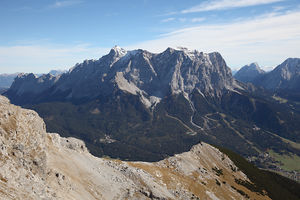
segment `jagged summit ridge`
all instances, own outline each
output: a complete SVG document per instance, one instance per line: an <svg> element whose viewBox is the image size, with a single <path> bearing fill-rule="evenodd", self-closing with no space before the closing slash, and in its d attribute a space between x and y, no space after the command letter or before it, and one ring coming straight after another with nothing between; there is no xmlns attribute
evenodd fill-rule
<svg viewBox="0 0 300 200"><path fill-rule="evenodd" d="M114 53L118 56L122 56L121 57L125 55L126 55L127 51L124 49L116 45L117 46L115 46L111 49L110 53Z"/></svg>
<svg viewBox="0 0 300 200"><path fill-rule="evenodd" d="M192 51L185 48L176 49L168 48L163 53L154 54L142 49L127 51L115 45L109 53L98 60L87 60L80 64L76 64L72 69L60 76L52 77L45 76L37 78L31 74L25 74L17 78L6 95L18 100L14 103L31 103L29 99L23 97L33 93L36 95L35 101L41 101L59 96L60 100L66 100L90 98L93 99L100 95L112 95L113 91L119 90L139 96L146 107L154 106L160 99L169 94L182 94L187 98L195 90L205 95L220 96L223 90L233 90L238 87L231 75L231 70L227 67L226 63L220 54L216 52L210 53L204 53L196 50ZM35 87L29 87L26 82L30 82Z"/></svg>
<svg viewBox="0 0 300 200"><path fill-rule="evenodd" d="M281 64L274 69L274 73L280 73L282 79L287 80L291 80L292 78L300 76L300 59L298 58L288 58Z"/></svg>
<svg viewBox="0 0 300 200"><path fill-rule="evenodd" d="M248 65L243 66L234 76L237 80L244 82L252 82L252 83L258 78L267 72L261 69L257 62L255 62Z"/></svg>
<svg viewBox="0 0 300 200"><path fill-rule="evenodd" d="M279 65L273 70L270 72L266 74L260 79L256 80L256 84L270 90L279 90L286 89L299 92L300 90L300 58L289 58Z"/></svg>

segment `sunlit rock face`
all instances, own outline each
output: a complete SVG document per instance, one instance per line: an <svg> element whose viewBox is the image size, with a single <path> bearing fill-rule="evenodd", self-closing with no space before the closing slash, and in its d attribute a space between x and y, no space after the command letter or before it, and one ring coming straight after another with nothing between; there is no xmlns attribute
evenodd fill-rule
<svg viewBox="0 0 300 200"><path fill-rule="evenodd" d="M4 97L0 95L0 199L7 199L245 199L246 195L241 195L236 189L242 190L252 199L270 199L266 196L259 195L236 183L235 179L249 181L246 175L241 172L228 157L215 148L205 143L196 144L189 152L176 155L155 163L139 162L127 162L105 158L98 158L91 155L82 141L74 138L63 138L54 133L46 133L44 122L36 112L13 105Z"/></svg>
<svg viewBox="0 0 300 200"><path fill-rule="evenodd" d="M148 108L156 104L165 96L171 94L182 94L188 99L190 94L195 90L206 95L219 97L223 90L233 90L239 87L232 77L230 68L228 68L224 60L218 52L208 53L193 51L184 48L176 49L168 48L163 53L155 54L142 49L129 51L116 46L106 55L97 60L85 60L82 64L77 64L67 72L56 76L49 74L38 77L33 74L21 74L17 77L9 91L6 94L14 103L21 104L44 102L54 100L66 100L73 101L94 99L100 96L106 96L111 95L119 90L128 93L139 96L142 103Z"/></svg>

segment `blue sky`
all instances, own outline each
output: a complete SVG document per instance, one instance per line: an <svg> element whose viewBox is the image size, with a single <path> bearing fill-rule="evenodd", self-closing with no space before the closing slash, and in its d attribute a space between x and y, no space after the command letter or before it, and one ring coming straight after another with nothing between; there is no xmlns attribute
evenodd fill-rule
<svg viewBox="0 0 300 200"><path fill-rule="evenodd" d="M94 0L0 0L0 73L25 72L43 73L53 69L67 69L86 59L97 59L108 52L111 47L118 45L126 49L142 48L154 52L160 52L169 47L176 47L181 46L206 52L217 51L221 53L230 67L235 69L255 61L265 68L275 67L289 57L300 57L300 0L212 0L208 1L194 0L126 0L104 1Z"/></svg>

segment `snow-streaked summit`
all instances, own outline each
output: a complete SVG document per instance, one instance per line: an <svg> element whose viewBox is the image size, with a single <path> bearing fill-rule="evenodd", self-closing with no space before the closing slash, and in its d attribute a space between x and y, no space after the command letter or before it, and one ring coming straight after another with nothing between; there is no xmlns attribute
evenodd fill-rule
<svg viewBox="0 0 300 200"><path fill-rule="evenodd" d="M226 63L220 54L216 52L210 53L205 53L181 47L176 49L168 48L161 53L152 53L141 49L128 51L118 46L114 46L109 53L98 60L87 60L82 63L75 65L72 69L58 77L55 78L52 84L44 85L38 92L40 96L35 99L51 99L57 96L66 100L87 98L92 99L96 98L100 95L112 95L114 91L118 90L138 96L145 106L150 108L156 105L160 100L169 94L183 94L188 100L190 94L194 91L199 91L201 94L218 97L222 94L223 90L233 90L238 87L231 75L231 70L227 67ZM34 83L37 78L28 75L27 79L22 78L17 78L7 95L16 95L21 97L27 93L36 93L36 91L32 91L32 87L24 87L28 81Z"/></svg>
<svg viewBox="0 0 300 200"><path fill-rule="evenodd" d="M111 49L110 53L112 53L117 57L121 57L125 55L126 55L127 51L124 49L116 45Z"/></svg>

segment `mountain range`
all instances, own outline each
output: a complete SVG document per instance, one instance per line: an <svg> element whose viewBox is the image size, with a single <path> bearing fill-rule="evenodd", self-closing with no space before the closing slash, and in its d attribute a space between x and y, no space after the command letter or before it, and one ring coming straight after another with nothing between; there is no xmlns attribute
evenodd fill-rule
<svg viewBox="0 0 300 200"><path fill-rule="evenodd" d="M10 88L10 87L14 80L20 73L15 73L11 74L0 74L0 94L9 88ZM52 70L48 73L54 76L56 76L65 72L67 71L64 70ZM35 76L41 76L44 74L38 74Z"/></svg>
<svg viewBox="0 0 300 200"><path fill-rule="evenodd" d="M254 84L260 85L265 88L271 90L289 90L300 91L300 59L298 58L289 58L279 65L273 70L257 80L258 81Z"/></svg>
<svg viewBox="0 0 300 200"><path fill-rule="evenodd" d="M18 74L19 73L15 73L13 74L0 74L0 94L10 87L14 79Z"/></svg>
<svg viewBox="0 0 300 200"><path fill-rule="evenodd" d="M260 68L257 63L253 63L249 65L243 67L236 73L234 77L238 80L245 82L251 82L258 86L260 86L266 89L274 91L279 90L286 90L300 91L299 85L300 75L300 58L287 58L283 63L279 65L271 71L267 73Z"/></svg>
<svg viewBox="0 0 300 200"><path fill-rule="evenodd" d="M163 98L169 94L183 94L186 99L189 99L189 95L195 90L211 96L220 96L223 89L229 89L234 90L235 87L239 87L232 78L230 69L224 66L225 62L219 53L214 53L206 54L197 51L177 50L169 48L161 54L153 54L149 52L141 50L127 51L117 46L112 49L108 55L104 56L98 60L87 60L82 63L77 65L61 76L53 76L49 74L38 77L33 74L20 74L10 88L9 94L14 95L13 102L22 104L48 101L52 99L75 101L81 101L87 99L94 99L100 96L106 96L111 95L116 89L134 95L138 95L142 103L148 108L153 106ZM36 98L23 98L27 95L36 95ZM22 99L17 99L19 95Z"/></svg>
<svg viewBox="0 0 300 200"><path fill-rule="evenodd" d="M168 48L164 52L155 54L141 49L128 51L116 46L106 55L97 60L86 60L82 63L76 65L67 72L56 76L49 74L38 77L33 74L19 74L10 88L5 94L13 103L35 110L44 119L49 132L58 132L63 136L68 137L72 136L84 140L91 153L97 156L108 156L125 160L157 161L181 152L187 151L201 141L231 149L256 163L260 167L271 169L283 173L299 173L300 169L280 160L280 156L292 156L299 160L300 152L299 144L300 140L300 110L297 104L281 103L276 100L259 88L236 81L222 56L218 52L207 53L189 50L185 48L176 49ZM270 159L260 159L265 153L270 155ZM287 62L291 65L296 62Z"/></svg>
<svg viewBox="0 0 300 200"><path fill-rule="evenodd" d="M300 101L300 70L300 58L287 58L283 63L279 65L271 71L266 73L261 70L258 65L253 63L248 66L242 67L234 76L236 79L245 83L251 83L258 87L260 87L264 89L272 95L277 99L281 101L281 102L289 100L294 101Z"/></svg>

